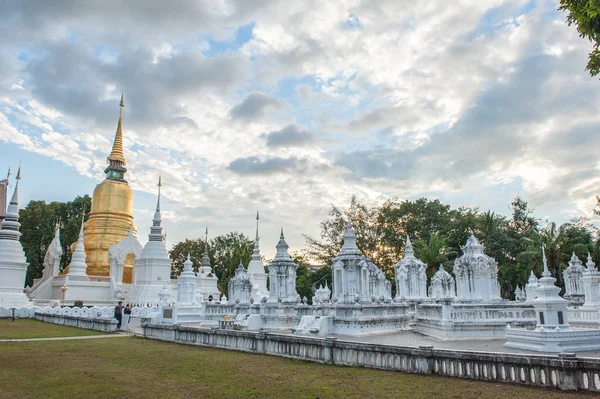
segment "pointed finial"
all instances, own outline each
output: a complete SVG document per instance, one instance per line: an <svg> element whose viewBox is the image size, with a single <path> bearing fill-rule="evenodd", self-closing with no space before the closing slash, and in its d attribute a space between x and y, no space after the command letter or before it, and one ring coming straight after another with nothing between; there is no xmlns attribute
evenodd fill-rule
<svg viewBox="0 0 600 399"><path fill-rule="evenodd" d="M189 262L191 260L190 256L190 252L188 250L187 259Z"/></svg>
<svg viewBox="0 0 600 399"><path fill-rule="evenodd" d="M284 239L284 236L283 227L281 227L280 239Z"/></svg>
<svg viewBox="0 0 600 399"><path fill-rule="evenodd" d="M21 164L19 164L19 166L16 177L17 182L16 183L16 187L18 187L19 182L21 179Z"/></svg>
<svg viewBox="0 0 600 399"><path fill-rule="evenodd" d="M259 219L259 212L257 208L256 220L258 221Z"/></svg>
<svg viewBox="0 0 600 399"><path fill-rule="evenodd" d="M83 209L82 212L82 220L80 228L80 232L79 239L82 240L83 240L84 232L84 225L85 213L85 209Z"/></svg>
<svg viewBox="0 0 600 399"><path fill-rule="evenodd" d="M122 94L120 105L120 114L117 128L111 152L107 159L110 163L112 161L121 163L124 166L126 162L123 152L122 122L122 116L124 104L123 96Z"/></svg>
<svg viewBox="0 0 600 399"><path fill-rule="evenodd" d="M205 232L205 241L207 244L208 240L208 228L206 225Z"/></svg>
<svg viewBox="0 0 600 399"><path fill-rule="evenodd" d="M11 169L9 166L6 179L7 183L9 180L9 178L11 174Z"/></svg>
<svg viewBox="0 0 600 399"><path fill-rule="evenodd" d="M548 268L546 255L545 252L545 246L542 246L543 264L544 268L542 273L544 277L549 276L551 276L551 273L550 273Z"/></svg>
<svg viewBox="0 0 600 399"><path fill-rule="evenodd" d="M124 102L124 94L123 92L121 97L120 104L120 118L122 118L122 112L125 105Z"/></svg>
<svg viewBox="0 0 600 399"><path fill-rule="evenodd" d="M159 173L158 186L158 194L156 211L159 212L160 210L160 201L162 182L162 178L160 174Z"/></svg>

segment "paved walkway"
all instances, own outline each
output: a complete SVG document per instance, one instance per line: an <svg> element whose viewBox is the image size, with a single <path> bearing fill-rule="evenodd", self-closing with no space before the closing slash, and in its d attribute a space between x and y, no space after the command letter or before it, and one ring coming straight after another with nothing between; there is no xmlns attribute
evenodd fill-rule
<svg viewBox="0 0 600 399"><path fill-rule="evenodd" d="M39 338L19 339L0 339L0 343L5 342L18 342L41 341L54 341L67 340L90 339L112 338L116 338L129 337L134 335L134 334L123 332L118 332L120 333L100 335L84 336L60 337Z"/></svg>

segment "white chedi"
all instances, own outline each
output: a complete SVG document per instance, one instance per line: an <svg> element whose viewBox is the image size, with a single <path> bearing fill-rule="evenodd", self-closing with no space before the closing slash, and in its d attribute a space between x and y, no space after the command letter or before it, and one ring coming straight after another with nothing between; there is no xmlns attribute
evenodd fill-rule
<svg viewBox="0 0 600 399"><path fill-rule="evenodd" d="M560 288L555 285L556 279L553 277L548 269L545 250L542 246L543 264L543 271L542 276L539 280L539 285L537 288L537 298L532 302L535 308L537 316L537 323L536 330L555 329L568 330L569 326L567 316L568 301L559 296Z"/></svg>
<svg viewBox="0 0 600 399"><path fill-rule="evenodd" d="M31 305L24 291L25 280L28 265L23 248L19 240L20 234L19 230L20 224L18 221L18 185L20 177L20 168L17 177L17 181L14 192L7 208L5 216L0 228L0 307L18 307Z"/></svg>
<svg viewBox="0 0 600 399"><path fill-rule="evenodd" d="M427 265L423 262L415 257L414 250L409 237L407 235L404 253L404 258L397 263L394 268L396 283L396 295L395 300L400 301L406 299L422 299L427 297L427 278L426 271Z"/></svg>
<svg viewBox="0 0 600 399"><path fill-rule="evenodd" d="M87 276L86 270L87 270L86 256L84 242L84 218L82 215L82 221L79 234L78 240L70 262L69 267L68 276Z"/></svg>
<svg viewBox="0 0 600 399"><path fill-rule="evenodd" d="M461 301L476 301L481 302L500 301L500 289L497 278L498 269L496 261L484 253L484 246L472 235L468 238L466 245L462 249L464 254L455 261L453 270L455 275L457 288L457 299Z"/></svg>
<svg viewBox="0 0 600 399"><path fill-rule="evenodd" d="M565 291L564 298L576 301L583 301L584 292L583 281L583 274L586 268L583 265L580 259L573 252L567 267L563 272L563 278L565 285Z"/></svg>
<svg viewBox="0 0 600 399"><path fill-rule="evenodd" d="M259 232L258 228L259 214L257 211L256 220L256 233L252 256L248 266L247 272L252 284L252 296L257 304L264 296L268 298L269 294L267 287L267 273L265 272L265 268L261 258L259 243Z"/></svg>
<svg viewBox="0 0 600 399"><path fill-rule="evenodd" d="M533 270L530 272L530 276L527 283L525 288L525 292L526 302L532 302L537 296L537 287L539 286L539 282L534 273Z"/></svg>
<svg viewBox="0 0 600 399"><path fill-rule="evenodd" d="M249 277L247 272L242 263L240 263L237 268L233 277L229 280L228 287L229 300L236 304L246 304L251 302L252 294L252 284Z"/></svg>
<svg viewBox="0 0 600 399"><path fill-rule="evenodd" d="M177 302L181 304L194 304L196 300L196 293L197 279L194 273L193 268L193 264L190 257L189 252L187 258L184 263L184 267L182 272L179 276L177 280L178 284L178 293Z"/></svg>
<svg viewBox="0 0 600 399"><path fill-rule="evenodd" d="M276 246L277 251L275 257L268 267L270 283L270 294L268 300L270 302L275 302L296 303L300 302L300 297L296 290L296 273L298 266L291 258L288 253L289 246L285 240L282 227L279 241ZM231 295L229 300L232 300Z"/></svg>
<svg viewBox="0 0 600 399"><path fill-rule="evenodd" d="M332 298L335 302L351 304L359 301L363 303L370 303L374 301L391 300L391 284L387 279L383 271L372 262L361 254L356 244L356 234L350 222L348 222L344 235L344 241L341 249L337 256L333 259L332 270L333 289Z"/></svg>
<svg viewBox="0 0 600 399"><path fill-rule="evenodd" d="M429 297L433 299L454 299L456 296L456 290L455 281L453 277L445 270L442 264L440 264L438 271L434 274L430 282L429 291Z"/></svg>
<svg viewBox="0 0 600 399"><path fill-rule="evenodd" d="M583 283L585 298L585 302L583 306L586 308L600 308L600 272L596 267L589 252L588 251L588 255L586 265L586 269L583 274Z"/></svg>
<svg viewBox="0 0 600 399"><path fill-rule="evenodd" d="M201 260L197 275L198 282L197 287L198 293L202 295L203 300L209 302L219 302L221 294L218 288L218 279L213 272L208 250L208 229L206 229L206 235L204 251Z"/></svg>

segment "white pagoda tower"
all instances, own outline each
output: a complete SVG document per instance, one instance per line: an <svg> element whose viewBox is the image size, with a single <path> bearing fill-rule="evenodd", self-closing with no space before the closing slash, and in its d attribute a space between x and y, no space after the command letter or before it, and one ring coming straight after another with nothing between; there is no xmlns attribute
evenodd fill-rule
<svg viewBox="0 0 600 399"><path fill-rule="evenodd" d="M6 211L5 218L2 222L0 230L0 306L7 308L29 307L31 304L24 292L24 287L28 265L23 248L19 240L20 234L19 230L20 224L18 221L18 186L20 179L20 167L16 177L17 182L11 199Z"/></svg>
<svg viewBox="0 0 600 399"><path fill-rule="evenodd" d="M218 288L218 279L213 272L208 251L208 228L206 228L205 234L206 234L204 251L199 268L198 267L197 277L198 281L197 288L199 292L207 302L219 302L221 294Z"/></svg>
<svg viewBox="0 0 600 399"><path fill-rule="evenodd" d="M259 218L259 214L257 210L256 219L256 234L252 257L249 263L247 272L252 285L252 296L257 304L263 297L269 297L269 292L267 289L267 274L261 259L259 244L259 232L258 228Z"/></svg>

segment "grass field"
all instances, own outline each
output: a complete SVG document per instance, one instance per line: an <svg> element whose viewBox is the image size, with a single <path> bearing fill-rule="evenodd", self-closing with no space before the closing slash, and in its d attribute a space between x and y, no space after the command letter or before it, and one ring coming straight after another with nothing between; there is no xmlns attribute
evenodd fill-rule
<svg viewBox="0 0 600 399"><path fill-rule="evenodd" d="M97 331L83 329L79 328L64 326L41 322L33 319L16 319L13 323L12 319L0 319L0 339L17 339L40 338L66 337L79 336L85 336L105 334Z"/></svg>
<svg viewBox="0 0 600 399"><path fill-rule="evenodd" d="M0 343L0 398L242 398L446 398L539 398L550 399L591 398L587 394L535 389L508 385L367 369L331 366L277 357L182 345L132 337L86 340L45 341Z"/></svg>

